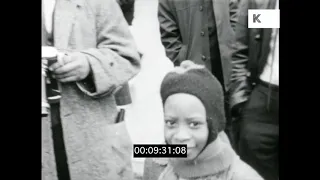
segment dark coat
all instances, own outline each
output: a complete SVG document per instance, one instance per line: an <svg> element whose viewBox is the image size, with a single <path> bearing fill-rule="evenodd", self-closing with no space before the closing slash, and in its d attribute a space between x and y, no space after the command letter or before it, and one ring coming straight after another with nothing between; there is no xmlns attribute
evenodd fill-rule
<svg viewBox="0 0 320 180"><path fill-rule="evenodd" d="M203 64L209 69L211 69L211 62L207 60L210 55L208 30L205 28L208 20L207 15L207 9L212 7L206 7L209 5L203 0L159 0L158 14L161 36L161 41L165 48L167 57L176 65L178 65L184 60L191 60L198 64ZM234 32L233 28L237 20L237 0L216 0L218 1L213 1L213 8L217 30L217 34L222 64L224 82L226 88L230 78L231 68L231 50L234 44ZM204 36L201 35L203 30L204 32Z"/></svg>
<svg viewBox="0 0 320 180"><path fill-rule="evenodd" d="M229 89L230 91L230 107L234 115L239 113L238 112L240 105L247 101L249 97L251 91L253 87L256 83L263 70L264 67L267 62L267 58L269 53L269 45L271 38L272 29L254 29L248 28L248 9L275 9L276 0L241 0L239 7L239 13L240 15L236 27L236 44L235 49L232 56L232 65L233 63L231 81Z"/></svg>

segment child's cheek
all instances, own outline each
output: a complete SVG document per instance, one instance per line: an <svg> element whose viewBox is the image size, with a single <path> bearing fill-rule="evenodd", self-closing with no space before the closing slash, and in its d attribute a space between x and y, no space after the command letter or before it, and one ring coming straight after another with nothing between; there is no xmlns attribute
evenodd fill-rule
<svg viewBox="0 0 320 180"><path fill-rule="evenodd" d="M173 144L172 141L174 135L174 131L167 128L165 128L164 133L164 135L166 143L171 144Z"/></svg>

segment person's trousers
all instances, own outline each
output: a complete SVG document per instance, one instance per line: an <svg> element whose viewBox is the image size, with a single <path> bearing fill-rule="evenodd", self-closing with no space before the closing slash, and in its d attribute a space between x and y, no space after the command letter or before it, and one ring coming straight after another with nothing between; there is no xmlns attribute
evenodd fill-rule
<svg viewBox="0 0 320 180"><path fill-rule="evenodd" d="M242 160L243 160L256 170L265 180L277 180L279 172L279 108L279 90L278 86L272 86L261 81L253 90L249 99L243 110L239 126L240 124L239 150L239 154Z"/></svg>

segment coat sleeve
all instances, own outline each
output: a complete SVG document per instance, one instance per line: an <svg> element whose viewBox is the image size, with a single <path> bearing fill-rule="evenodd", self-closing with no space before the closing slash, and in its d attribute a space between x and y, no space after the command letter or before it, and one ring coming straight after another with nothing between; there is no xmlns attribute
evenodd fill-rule
<svg viewBox="0 0 320 180"><path fill-rule="evenodd" d="M239 16L238 21L236 24L236 42L232 56L232 70L231 81L229 89L230 95L230 105L231 111L234 115L234 111L236 111L238 106L248 100L248 87L249 89L247 78L248 73L247 66L249 50L249 40L248 17L249 0L241 0L239 7Z"/></svg>
<svg viewBox="0 0 320 180"><path fill-rule="evenodd" d="M182 47L181 37L177 22L173 14L173 11L171 7L170 8L169 0L159 0L158 11L158 17L160 29L161 37L161 41L164 47L166 52L166 56L176 65L179 65L180 61L179 56L180 51Z"/></svg>
<svg viewBox="0 0 320 180"><path fill-rule="evenodd" d="M97 40L97 47L89 49L73 54L79 58L86 58L90 64L91 74L86 81L77 82L77 85L82 92L94 98L98 98L102 96L109 95L112 93L138 73L140 66L140 60L136 45L131 34L127 23L123 16L119 6L115 0L98 0L95 9Z"/></svg>
<svg viewBox="0 0 320 180"><path fill-rule="evenodd" d="M230 17L230 22L233 30L235 31L236 24L238 20L238 14L239 16L238 9L238 0L229 0Z"/></svg>

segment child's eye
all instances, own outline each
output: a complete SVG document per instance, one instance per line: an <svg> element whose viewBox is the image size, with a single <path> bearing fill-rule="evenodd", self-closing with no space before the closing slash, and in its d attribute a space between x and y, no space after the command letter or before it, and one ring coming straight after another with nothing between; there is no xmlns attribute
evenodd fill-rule
<svg viewBox="0 0 320 180"><path fill-rule="evenodd" d="M176 122L175 121L167 120L165 122L166 126L171 127L173 127L174 126Z"/></svg>
<svg viewBox="0 0 320 180"><path fill-rule="evenodd" d="M190 125L191 128L196 128L201 124L198 122L191 122Z"/></svg>

